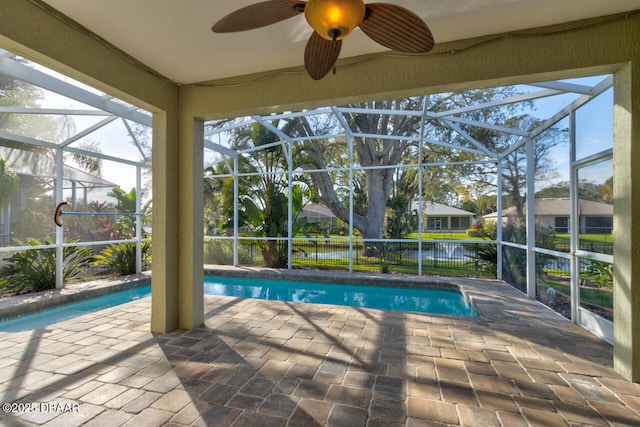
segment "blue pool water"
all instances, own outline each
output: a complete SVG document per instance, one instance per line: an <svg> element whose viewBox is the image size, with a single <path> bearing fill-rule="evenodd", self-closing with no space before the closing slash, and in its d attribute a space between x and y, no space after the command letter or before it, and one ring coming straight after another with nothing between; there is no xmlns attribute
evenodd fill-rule
<svg viewBox="0 0 640 427"><path fill-rule="evenodd" d="M73 303L67 304L47 310L41 311L0 322L0 331L9 332L17 332L36 329L79 316L139 299L150 295L151 289L149 285L146 286L118 292Z"/></svg>
<svg viewBox="0 0 640 427"><path fill-rule="evenodd" d="M205 276L204 289L205 295L231 296L245 298L324 304L330 304L391 310L411 311L462 316L478 316L478 313L462 293L453 290L366 286L350 284L323 283L239 278Z"/></svg>
<svg viewBox="0 0 640 427"><path fill-rule="evenodd" d="M421 312L462 316L478 316L478 313L462 293L452 290L367 286L348 284L338 284L307 282L205 276L204 289L205 295L225 296L294 302L341 305L359 307ZM89 313L145 297L150 295L151 289L149 285L69 304L0 322L0 331L9 332L16 332L36 329Z"/></svg>

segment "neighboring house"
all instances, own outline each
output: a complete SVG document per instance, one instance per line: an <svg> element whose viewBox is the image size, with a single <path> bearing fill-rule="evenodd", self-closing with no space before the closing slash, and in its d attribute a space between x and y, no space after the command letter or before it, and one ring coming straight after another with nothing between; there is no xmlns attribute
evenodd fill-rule
<svg viewBox="0 0 640 427"><path fill-rule="evenodd" d="M41 153L22 150L15 148L0 146L0 156L6 163L7 168L20 177L31 176L47 181L52 195L56 176L54 159ZM82 200L86 206L89 191L100 189L111 190L118 185L69 165L65 164L63 168L63 189L66 199L70 200L69 210L75 210L76 201ZM14 193L11 203L7 206L0 208L0 246L10 244L12 233L11 224L16 221L18 215L25 209L29 209L28 198L41 196L37 194L32 194L29 188L24 186L24 182L20 181ZM53 216L55 205L52 200L51 211L41 213L51 217L51 230L54 231Z"/></svg>
<svg viewBox="0 0 640 427"><path fill-rule="evenodd" d="M330 233L334 232L336 225L336 220L337 218L330 209L323 205L311 204L307 204L302 210L300 217L307 217L307 224L317 224L324 231Z"/></svg>
<svg viewBox="0 0 640 427"><path fill-rule="evenodd" d="M422 202L422 209L420 209L420 203L414 201L411 205L411 210L419 213L422 217L422 232L462 232L472 227L475 221L475 213L466 211L441 204L433 202Z"/></svg>
<svg viewBox="0 0 640 427"><path fill-rule="evenodd" d="M583 234L608 234L612 232L613 226L613 214L614 208L612 204L603 203L586 200L580 200L579 203L580 228L579 232ZM544 198L542 199L535 199L535 209L536 221L541 224L552 228L559 233L569 233L570 222L569 218L570 208L570 200L567 198ZM517 221L517 216L515 206L502 210L503 223L511 223ZM497 212L483 216L483 220L490 220L497 221Z"/></svg>

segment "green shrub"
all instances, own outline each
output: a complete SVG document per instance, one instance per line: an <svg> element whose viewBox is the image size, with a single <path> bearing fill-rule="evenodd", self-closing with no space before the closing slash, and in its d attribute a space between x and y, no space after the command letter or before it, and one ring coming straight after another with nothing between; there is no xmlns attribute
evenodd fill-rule
<svg viewBox="0 0 640 427"><path fill-rule="evenodd" d="M472 229L466 229L466 236L469 237L482 237L483 235L482 230L480 229L470 228Z"/></svg>
<svg viewBox="0 0 640 427"><path fill-rule="evenodd" d="M508 283L523 275L522 271L526 263L526 251L514 248L503 250L503 276ZM497 249L496 245L482 245L475 248L475 255L471 257L484 270L493 274L497 273ZM511 242L526 245L526 228L525 223L508 223L503 226L502 237L503 241ZM555 249L555 231L551 228L536 222L535 227L536 247L550 249ZM474 226L473 230L478 231L480 237L487 240L496 240L497 236L497 223L494 221L485 221ZM543 260L548 257L539 254L539 258Z"/></svg>
<svg viewBox="0 0 640 427"><path fill-rule="evenodd" d="M589 260L589 264L585 270L583 275L597 284L599 288L606 287L611 287L613 284L613 264L601 261L593 260Z"/></svg>
<svg viewBox="0 0 640 427"><path fill-rule="evenodd" d="M126 243L112 244L106 247L100 254L96 255L94 265L102 267L109 273L114 273L118 275L128 275L136 273L136 242L128 242ZM141 247L143 265L149 261L151 249L151 241L143 241Z"/></svg>
<svg viewBox="0 0 640 427"><path fill-rule="evenodd" d="M482 271L485 271L492 275L492 277L497 277L497 246L494 244L479 244L475 246L474 255L469 257L474 260Z"/></svg>
<svg viewBox="0 0 640 427"><path fill-rule="evenodd" d="M395 260L395 248L390 244L386 242L381 243L383 244L375 244L367 247L367 249L372 250L377 258L380 264L380 273L388 273L390 270L390 263Z"/></svg>
<svg viewBox="0 0 640 427"><path fill-rule="evenodd" d="M204 264L221 265L233 265L233 241L229 240L214 240L205 241L204 252ZM239 263L245 265L254 263L247 245L242 244L238 246L238 259Z"/></svg>
<svg viewBox="0 0 640 427"><path fill-rule="evenodd" d="M34 292L55 288L56 282L56 248L46 248L44 249L33 249L16 252L11 257L3 259L8 263L0 269L0 289L19 293ZM63 282L80 276L84 269L90 265L94 258L91 249L86 247L69 246L63 248ZM39 246L44 244L35 238L31 238L27 240L27 246ZM46 238L44 245L53 245L52 239ZM68 243L76 243L78 240L73 240ZM19 246L25 244L18 241Z"/></svg>

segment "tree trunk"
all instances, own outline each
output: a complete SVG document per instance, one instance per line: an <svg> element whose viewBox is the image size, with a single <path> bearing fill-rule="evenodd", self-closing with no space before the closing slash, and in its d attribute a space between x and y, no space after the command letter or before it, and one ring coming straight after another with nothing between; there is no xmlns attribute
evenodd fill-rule
<svg viewBox="0 0 640 427"><path fill-rule="evenodd" d="M415 135L421 118L413 117L394 116L392 120L389 114L364 114L352 113L345 117L355 131L371 135L380 135L380 137L357 137L353 139L353 148L358 164L364 167L379 166L395 166L399 164L403 155L411 144L410 140L385 139L385 135L401 136ZM353 227L359 231L364 239L382 239L384 220L395 167L385 169L366 169L367 203L366 214L360 215L353 213ZM310 175L324 202L340 220L350 223L349 208L337 197L329 172L314 172ZM305 169L315 170L324 168L326 164L322 147L318 141L311 140L306 153L314 159L313 164L302 165ZM391 109L403 110L405 102L423 104L422 97L401 100L392 100L367 104L355 105L362 108ZM307 135L313 134L312 129L307 123L302 123ZM368 251L365 243L365 254Z"/></svg>
<svg viewBox="0 0 640 427"><path fill-rule="evenodd" d="M366 170L368 186L367 189L368 200L369 200L367 213L364 226L360 231L364 241L364 252L365 256L371 256L376 255L371 246L378 246L365 242L369 239L379 239L383 238L383 228L386 209L386 202L390 191L391 183L392 169L383 169L379 170Z"/></svg>

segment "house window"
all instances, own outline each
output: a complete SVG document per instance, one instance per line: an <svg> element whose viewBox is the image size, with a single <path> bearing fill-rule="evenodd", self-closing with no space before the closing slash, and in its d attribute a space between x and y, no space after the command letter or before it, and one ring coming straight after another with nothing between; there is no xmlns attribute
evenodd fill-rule
<svg viewBox="0 0 640 427"><path fill-rule="evenodd" d="M611 233L613 226L613 217L585 217L585 234L607 234Z"/></svg>
<svg viewBox="0 0 640 427"><path fill-rule="evenodd" d="M555 217L555 224L554 228L557 233L569 233L569 217L563 216L561 217Z"/></svg>
<svg viewBox="0 0 640 427"><path fill-rule="evenodd" d="M430 217L432 218L428 218L428 230L441 230L441 218L439 217Z"/></svg>
<svg viewBox="0 0 640 427"><path fill-rule="evenodd" d="M467 217L464 217L460 218L460 228L461 230L465 230L471 228L471 218Z"/></svg>
<svg viewBox="0 0 640 427"><path fill-rule="evenodd" d="M456 230L460 228L460 218L456 217L452 217L451 220L451 228L452 230Z"/></svg>
<svg viewBox="0 0 640 427"><path fill-rule="evenodd" d="M470 219L467 217L451 217L451 229L454 230L465 230L469 228L470 228Z"/></svg>

